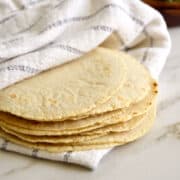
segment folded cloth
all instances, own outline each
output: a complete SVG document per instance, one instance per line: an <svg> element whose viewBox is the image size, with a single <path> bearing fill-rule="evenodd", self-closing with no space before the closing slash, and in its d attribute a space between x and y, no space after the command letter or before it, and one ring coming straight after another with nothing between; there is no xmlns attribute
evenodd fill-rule
<svg viewBox="0 0 180 180"><path fill-rule="evenodd" d="M167 58L171 46L170 39L165 23L161 15L156 11L139 0L85 0L10 0L8 1L0 1L0 89L4 88L14 83L37 74L43 71L79 57L103 43L110 35L115 34L118 44L118 49L127 52L135 57L148 68L154 78L158 79L159 74ZM93 169L97 166L102 157L112 149L95 150L79 152L50 153L22 147L9 142L1 138L0 141L0 148L6 150L12 151L36 157L79 164Z"/></svg>

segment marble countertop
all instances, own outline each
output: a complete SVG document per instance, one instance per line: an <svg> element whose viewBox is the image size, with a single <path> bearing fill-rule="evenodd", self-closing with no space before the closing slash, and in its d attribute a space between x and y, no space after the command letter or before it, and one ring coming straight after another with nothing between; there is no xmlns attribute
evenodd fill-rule
<svg viewBox="0 0 180 180"><path fill-rule="evenodd" d="M34 180L39 179L48 180L52 180L69 179L67 180L94 179L102 180L111 179L116 180L123 179L128 180L132 179L145 180L159 179L168 180L180 180L180 110L180 27L178 28L170 29L171 36L173 45L171 53L160 77L160 92L157 119L153 130L147 136L136 142L125 146L116 148L106 156L103 159L96 170L92 172L84 168L73 165L69 165L58 162L53 162L45 160L36 159L8 152L0 151L0 180Z"/></svg>

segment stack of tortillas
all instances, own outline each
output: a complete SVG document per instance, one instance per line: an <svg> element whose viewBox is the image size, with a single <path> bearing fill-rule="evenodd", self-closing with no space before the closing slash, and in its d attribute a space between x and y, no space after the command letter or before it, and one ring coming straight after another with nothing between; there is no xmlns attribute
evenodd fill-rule
<svg viewBox="0 0 180 180"><path fill-rule="evenodd" d="M148 71L138 62L133 58L125 53L103 48L96 48L96 49L80 58L69 63L60 66L42 73L36 76L13 85L0 91L0 136L14 143L24 146L41 150L52 152L77 151L104 148L120 145L130 142L144 135L151 127L155 118L156 106L157 84L151 77Z"/></svg>

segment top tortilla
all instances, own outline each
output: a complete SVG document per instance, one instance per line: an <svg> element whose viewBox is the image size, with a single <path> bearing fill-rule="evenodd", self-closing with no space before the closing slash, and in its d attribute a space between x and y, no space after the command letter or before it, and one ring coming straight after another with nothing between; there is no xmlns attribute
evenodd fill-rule
<svg viewBox="0 0 180 180"><path fill-rule="evenodd" d="M102 48L98 48L76 60L40 74L36 76L18 83L0 91L0 111L8 112L15 115L28 119L41 121L60 120L67 119L73 116L84 114L99 105L106 102L114 94L121 88L124 83L126 75L126 68L124 64L124 57L107 49Z"/></svg>

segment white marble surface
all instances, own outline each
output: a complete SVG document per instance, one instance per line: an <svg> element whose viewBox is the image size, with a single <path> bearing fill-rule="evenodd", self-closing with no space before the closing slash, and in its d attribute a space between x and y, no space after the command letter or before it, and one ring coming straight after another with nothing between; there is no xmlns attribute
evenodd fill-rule
<svg viewBox="0 0 180 180"><path fill-rule="evenodd" d="M103 159L97 169L93 172L81 167L43 160L35 159L8 152L0 151L0 180L34 180L39 179L48 180L73 179L71 180L90 179L104 179L102 180L111 179L116 180L123 179L128 180L132 179L145 180L157 180L161 179L166 180L180 180L180 26L179 28L171 29L170 32L172 38L173 46L172 50L165 67L160 78L160 90L158 112L157 120L153 129L147 136L136 142L125 146L116 148Z"/></svg>

